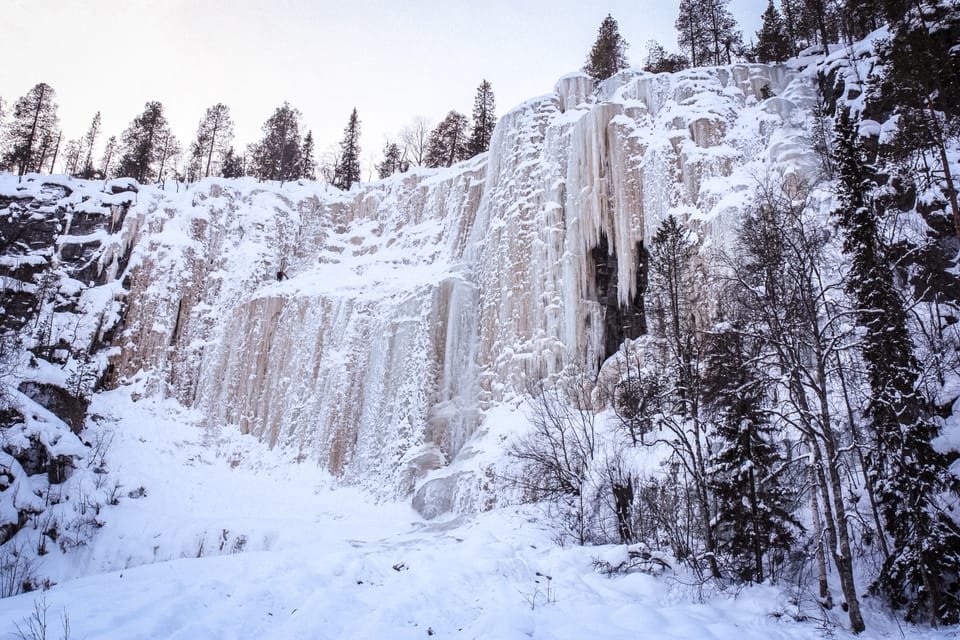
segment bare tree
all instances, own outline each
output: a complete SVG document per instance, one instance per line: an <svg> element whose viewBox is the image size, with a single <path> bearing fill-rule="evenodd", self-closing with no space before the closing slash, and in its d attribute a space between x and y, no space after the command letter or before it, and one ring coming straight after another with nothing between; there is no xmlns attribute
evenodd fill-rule
<svg viewBox="0 0 960 640"><path fill-rule="evenodd" d="M851 348L849 334L850 313L834 303L844 287L824 266L824 250L827 236L822 226L807 220L807 188L795 180L771 179L760 185L755 207L744 221L733 271L745 311L754 318L753 332L766 346L766 370L786 397L779 418L799 431L806 445L813 493L812 502L816 519L822 518L822 525L840 581L852 629L857 633L865 629L855 582L849 522L861 519L848 505L852 504L843 478L850 475L852 458L842 447L844 437L829 398L839 372L835 366L838 354ZM830 594L820 593L825 603L830 601Z"/></svg>
<svg viewBox="0 0 960 640"><path fill-rule="evenodd" d="M417 116L400 132L403 154L403 161L409 166L423 166L426 160L430 136L433 127L428 119L422 116Z"/></svg>

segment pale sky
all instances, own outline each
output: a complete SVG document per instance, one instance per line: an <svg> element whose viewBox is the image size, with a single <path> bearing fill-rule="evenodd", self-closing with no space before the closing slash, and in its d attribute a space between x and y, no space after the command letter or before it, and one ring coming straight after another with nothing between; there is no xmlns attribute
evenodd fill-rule
<svg viewBox="0 0 960 640"><path fill-rule="evenodd" d="M236 124L234 146L240 151L260 137L262 124L285 99L302 112L305 129L313 129L318 153L338 143L354 106L361 121L364 180L371 154L378 156L387 136L393 137L416 116L425 116L434 124L453 108L470 117L477 85L485 78L493 84L498 116L529 98L551 92L558 77L582 67L604 16L612 13L630 47L627 52L631 65L642 65L648 40L657 39L669 50L676 50L675 23L679 1L609 0L603 3L572 0L399 0L111 0L0 0L0 95L8 107L38 82L48 82L56 92L64 139L82 137L96 111L102 111L103 125L100 146L109 135L119 136L149 100L160 100L176 135L186 149L206 108L220 101L229 106ZM746 42L754 38L767 0L730 0Z"/></svg>

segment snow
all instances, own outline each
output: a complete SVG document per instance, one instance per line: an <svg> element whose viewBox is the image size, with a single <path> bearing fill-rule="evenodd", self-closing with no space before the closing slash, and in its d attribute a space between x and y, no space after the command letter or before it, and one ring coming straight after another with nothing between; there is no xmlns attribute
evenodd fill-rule
<svg viewBox="0 0 960 640"><path fill-rule="evenodd" d="M101 417L91 428L111 436L109 456L124 484L120 503L101 512L104 525L90 542L67 555L49 554L42 569L58 583L49 590L0 600L0 629L24 628L35 606L46 607L50 633L58 638L61 615L69 618L71 637L95 640L102 638L398 638L619 638L636 637L763 640L849 636L836 622L842 613L823 614L808 603L790 604L791 594L763 584L734 593L688 584L692 577L668 571L659 577L636 572L610 578L593 570L594 561L625 559L627 547L558 547L537 507L513 507L427 523L405 503L374 503L355 489L336 487L330 476L314 465L294 463L252 438L226 428L202 427L202 416L168 399L146 398L134 403L138 389L125 388L96 396L91 412ZM950 632L899 628L881 614L867 611L871 638L946 638Z"/></svg>

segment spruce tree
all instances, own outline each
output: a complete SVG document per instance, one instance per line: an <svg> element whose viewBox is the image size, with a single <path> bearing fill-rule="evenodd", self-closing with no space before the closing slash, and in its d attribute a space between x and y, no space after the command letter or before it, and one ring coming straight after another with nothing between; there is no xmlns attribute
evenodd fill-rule
<svg viewBox="0 0 960 640"><path fill-rule="evenodd" d="M666 338L676 368L677 392L681 399L681 412L687 415L695 414L696 390L695 354L691 336L695 331L693 324L693 271L692 266L695 250L691 234L674 215L670 213L657 228L651 242L649 261L649 296L653 309L658 332Z"/></svg>
<svg viewBox="0 0 960 640"><path fill-rule="evenodd" d="M401 149L397 143L387 143L384 148L383 153L383 161L377 166L378 176L379 179L384 179L403 170L403 162Z"/></svg>
<svg viewBox="0 0 960 640"><path fill-rule="evenodd" d="M151 180L158 175L158 165L169 149L167 143L171 135L162 104L157 101L146 102L143 113L136 117L124 132L121 139L122 153L117 171L120 176L131 177L142 183Z"/></svg>
<svg viewBox="0 0 960 640"><path fill-rule="evenodd" d="M886 594L894 607L906 607L908 619L950 624L960 622L960 602L957 598L956 582L960 576L960 528L943 505L943 492L957 493L957 480L947 470L955 455L948 456L933 449L931 443L940 431L919 388L920 366L913 353L913 345L907 326L907 313L894 282L894 266L880 232L880 218L877 202L870 198L871 170L864 162L856 124L845 106L838 115L835 152L839 175L837 190L839 205L834 214L844 234L843 250L851 259L848 288L857 301L857 321L864 329L860 350L865 361L871 393L866 415L875 445L869 473L893 547L873 587Z"/></svg>
<svg viewBox="0 0 960 640"><path fill-rule="evenodd" d="M475 156L488 150L496 123L495 108L495 100L491 85L485 78L477 90L474 103L472 128L467 146L470 156Z"/></svg>
<svg viewBox="0 0 960 640"><path fill-rule="evenodd" d="M465 116L455 111L450 111L431 133L428 140L424 164L430 168L447 167L469 157L467 145L467 132L468 122Z"/></svg>
<svg viewBox="0 0 960 640"><path fill-rule="evenodd" d="M583 70L599 82L628 67L625 51L629 45L620 34L617 22L608 14L601 23L596 40L591 50Z"/></svg>
<svg viewBox="0 0 960 640"><path fill-rule="evenodd" d="M761 30L757 32L757 40L756 49L757 61L765 63L772 62L782 62L790 57L791 49L784 20L774 4L773 0L769 0L768 6L763 15Z"/></svg>
<svg viewBox="0 0 960 640"><path fill-rule="evenodd" d="M360 182L360 168L359 164L360 150L359 142L360 130L360 124L356 108L354 108L349 119L348 124L344 130L344 136L340 144L340 151L339 158L334 171L333 185L342 190L349 190L353 184Z"/></svg>
<svg viewBox="0 0 960 640"><path fill-rule="evenodd" d="M227 150L224 155L222 167L222 177L227 178L238 178L244 176L244 167L243 158L235 154L235 149L231 146Z"/></svg>
<svg viewBox="0 0 960 640"><path fill-rule="evenodd" d="M902 12L902 18L891 24L892 37L879 48L880 60L885 68L872 98L881 106L893 111L898 117L895 138L885 150L896 160L908 161L910 171L917 171L919 165L925 167L929 178L940 183L953 220L955 236L960 240L960 203L957 192L960 187L951 169L950 140L960 134L960 62L956 54L956 44L960 38L960 10L941 0L924 4L922 13L911 7L889 10L894 14ZM928 157L916 162L916 155L930 153L937 159L932 168Z"/></svg>
<svg viewBox="0 0 960 640"><path fill-rule="evenodd" d="M299 174L301 178L309 180L316 180L315 144L313 139L312 130L308 130L303 143L301 151L301 164Z"/></svg>
<svg viewBox="0 0 960 640"><path fill-rule="evenodd" d="M657 41L652 40L647 43L647 56L642 70L652 73L673 73L688 68L690 64L686 57L680 54L670 53Z"/></svg>
<svg viewBox="0 0 960 640"><path fill-rule="evenodd" d="M754 361L758 350L735 324L719 323L718 329L709 337L703 383L705 408L713 423L708 480L712 497L716 501L715 530L717 550L725 559L734 576L739 580L759 583L772 576L770 571L765 571L765 561L772 566L772 551L784 552L790 549L800 525L789 511L794 497L782 478L782 471L785 461L774 444L773 426L763 406L765 389Z"/></svg>
<svg viewBox="0 0 960 640"><path fill-rule="evenodd" d="M54 89L45 83L39 83L14 103L11 121L7 124L6 139L6 152L4 156L4 164L14 169L21 176L28 172L40 170L52 149L52 140L57 136L59 121Z"/></svg>
<svg viewBox="0 0 960 640"><path fill-rule="evenodd" d="M712 576L720 577L715 535L714 510L707 478L707 451L704 445L705 426L701 412L702 389L701 380L702 332L697 330L695 268L696 247L692 234L673 214L669 214L657 228L650 243L649 258L649 286L647 291L654 335L659 337L666 359L667 380L672 384L672 388L665 387L664 397L672 404L664 413L670 416L663 421L663 429L671 434L670 442L675 454L681 457L690 479L690 497L703 545L703 551Z"/></svg>

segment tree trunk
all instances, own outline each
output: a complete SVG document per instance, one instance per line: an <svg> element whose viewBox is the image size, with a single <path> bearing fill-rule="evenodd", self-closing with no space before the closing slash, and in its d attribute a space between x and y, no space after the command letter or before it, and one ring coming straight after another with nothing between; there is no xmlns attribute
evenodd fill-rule
<svg viewBox="0 0 960 640"><path fill-rule="evenodd" d="M214 150L217 132L219 127L220 120L219 114L214 124L213 130L211 134L210 146L205 169L205 177L209 177L210 173L210 167L212 159L212 155Z"/></svg>
<svg viewBox="0 0 960 640"><path fill-rule="evenodd" d="M826 464L836 521L836 540L831 542L832 551L846 602L852 631L858 634L865 629L856 590L846 513L843 497L843 487L839 471L840 459L830 421L829 407L825 383L825 372L823 366L823 360L818 352L817 364L820 383L818 390L822 436L826 457Z"/></svg>
<svg viewBox="0 0 960 640"><path fill-rule="evenodd" d="M862 443L858 432L839 354L836 354L839 379L847 413L848 424L852 437L864 481L864 487L868 496L879 542L885 560L889 558L890 553L877 502L873 485L870 479L866 461L863 454Z"/></svg>
<svg viewBox="0 0 960 640"><path fill-rule="evenodd" d="M695 447L695 461L697 477L695 481L699 506L701 525L704 529L704 544L712 577L717 578L721 576L716 556L716 545L713 533L711 509L709 503L709 495L706 478L706 473L701 442L701 432L698 419L693 415L692 419L695 425L694 437Z"/></svg>
<svg viewBox="0 0 960 640"><path fill-rule="evenodd" d="M817 492L819 482L815 464L814 444L808 440L808 444L813 458L809 466L810 476L810 488L812 523L815 537L817 541L815 555L817 564L819 592L821 603L827 610L832 609L833 601L827 578L827 564L823 546L824 532Z"/></svg>
<svg viewBox="0 0 960 640"><path fill-rule="evenodd" d="M935 135L936 146L939 154L944 173L946 192L951 209L956 237L960 240L960 207L947 153L942 129L939 125L934 108L930 101L929 97L927 97L927 106L930 116L933 131Z"/></svg>
<svg viewBox="0 0 960 640"><path fill-rule="evenodd" d="M55 163L57 158L62 136L62 131L58 132L58 136L53 155L50 165L50 172L52 175L55 171Z"/></svg>
<svg viewBox="0 0 960 640"><path fill-rule="evenodd" d="M753 546L755 570L754 581L761 584L764 580L763 563L763 550L761 542L761 532L759 520L759 502L757 494L757 483L753 469L749 470L750 501L752 516L753 540Z"/></svg>

